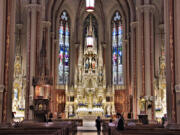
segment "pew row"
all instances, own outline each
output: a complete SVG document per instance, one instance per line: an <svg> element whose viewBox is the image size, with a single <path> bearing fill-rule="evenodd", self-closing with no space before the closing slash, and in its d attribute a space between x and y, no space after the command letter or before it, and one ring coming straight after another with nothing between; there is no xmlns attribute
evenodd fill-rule
<svg viewBox="0 0 180 135"><path fill-rule="evenodd" d="M70 121L68 122L50 122L46 123L32 122L27 122L21 123L12 127L0 128L0 135L31 135L72 135L76 134L77 130L77 126L76 126L75 122L70 122Z"/></svg>
<svg viewBox="0 0 180 135"><path fill-rule="evenodd" d="M134 127L124 127L126 128L122 131L118 131L115 127L110 127L109 128L108 123L103 123L103 135L180 135L180 130L170 130L162 128L158 128L160 127L157 125L144 125L146 126L142 125L140 126L138 125Z"/></svg>

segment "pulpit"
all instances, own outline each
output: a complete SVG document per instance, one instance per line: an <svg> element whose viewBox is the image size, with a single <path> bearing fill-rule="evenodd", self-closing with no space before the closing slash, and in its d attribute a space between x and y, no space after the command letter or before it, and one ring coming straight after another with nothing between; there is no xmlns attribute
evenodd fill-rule
<svg viewBox="0 0 180 135"><path fill-rule="evenodd" d="M49 100L47 99L34 99L34 119L38 121L42 122L46 121L46 117L49 111Z"/></svg>

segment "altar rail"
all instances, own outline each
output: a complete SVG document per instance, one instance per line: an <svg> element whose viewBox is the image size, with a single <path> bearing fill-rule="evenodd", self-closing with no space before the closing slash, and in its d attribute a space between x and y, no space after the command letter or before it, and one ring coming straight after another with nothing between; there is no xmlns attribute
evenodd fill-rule
<svg viewBox="0 0 180 135"><path fill-rule="evenodd" d="M12 126L14 127L6 126L1 126L0 131L0 135L75 135L77 131L77 127L75 123L75 122L70 121L68 122L52 122L44 123L34 122L30 121L32 122L17 123L19 124Z"/></svg>

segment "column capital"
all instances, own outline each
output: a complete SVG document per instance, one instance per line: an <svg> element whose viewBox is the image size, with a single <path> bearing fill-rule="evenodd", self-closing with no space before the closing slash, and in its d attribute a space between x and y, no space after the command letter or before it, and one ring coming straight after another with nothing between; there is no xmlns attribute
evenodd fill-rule
<svg viewBox="0 0 180 135"><path fill-rule="evenodd" d="M54 40L55 34L55 32L51 32L51 36Z"/></svg>
<svg viewBox="0 0 180 135"><path fill-rule="evenodd" d="M155 11L155 6L150 4L144 4L146 5L142 5L137 8L139 12L140 11L141 13L145 12L149 12L154 13Z"/></svg>
<svg viewBox="0 0 180 135"><path fill-rule="evenodd" d="M42 8L43 7L39 4L28 4L25 6L28 12L33 11L31 10L36 10L40 12Z"/></svg>
<svg viewBox="0 0 180 135"><path fill-rule="evenodd" d="M43 27L45 28L49 28L51 26L51 22L49 21L42 21Z"/></svg>
<svg viewBox="0 0 180 135"><path fill-rule="evenodd" d="M16 24L16 28L19 30L22 30L23 24Z"/></svg>
<svg viewBox="0 0 180 135"><path fill-rule="evenodd" d="M3 93L4 91L4 87L5 89L4 85L0 84L0 93Z"/></svg>
<svg viewBox="0 0 180 135"><path fill-rule="evenodd" d="M124 44L125 43L128 43L129 40L127 39L123 39Z"/></svg>
<svg viewBox="0 0 180 135"><path fill-rule="evenodd" d="M59 40L58 39L54 39L54 43L57 44L59 43Z"/></svg>
<svg viewBox="0 0 180 135"><path fill-rule="evenodd" d="M103 48L106 48L107 46L106 42L101 42Z"/></svg>
<svg viewBox="0 0 180 135"><path fill-rule="evenodd" d="M75 48L77 48L81 45L80 44L79 42L75 42L74 44Z"/></svg>
<svg viewBox="0 0 180 135"><path fill-rule="evenodd" d="M133 28L137 27L138 21L134 21L130 23L131 27Z"/></svg>
<svg viewBox="0 0 180 135"><path fill-rule="evenodd" d="M178 85L175 85L175 89L176 93L180 93L180 84L176 84Z"/></svg>
<svg viewBox="0 0 180 135"><path fill-rule="evenodd" d="M164 24L159 24L158 26L161 31L164 31Z"/></svg>

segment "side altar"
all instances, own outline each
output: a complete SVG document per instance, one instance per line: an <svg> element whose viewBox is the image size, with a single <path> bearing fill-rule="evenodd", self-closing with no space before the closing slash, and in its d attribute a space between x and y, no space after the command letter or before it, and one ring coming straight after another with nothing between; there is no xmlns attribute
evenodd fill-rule
<svg viewBox="0 0 180 135"><path fill-rule="evenodd" d="M103 63L102 48L102 44L98 45L97 38L95 35L95 30L91 15L89 15L87 19L89 19L86 34L84 46L80 45L79 47L79 51L78 64L75 70L74 79L75 84L72 87L66 88L66 105L65 109L66 117L69 118L84 118L82 119L90 118L94 119L98 116L104 117L106 116L107 117L115 113L114 100L114 90L111 88L106 86L106 71L105 67Z"/></svg>

